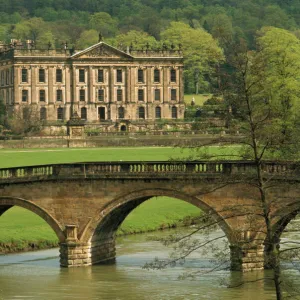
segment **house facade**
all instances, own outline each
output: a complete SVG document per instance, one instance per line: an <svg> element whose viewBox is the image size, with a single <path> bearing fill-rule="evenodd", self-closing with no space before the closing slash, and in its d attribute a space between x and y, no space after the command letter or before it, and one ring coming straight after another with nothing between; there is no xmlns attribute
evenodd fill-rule
<svg viewBox="0 0 300 300"><path fill-rule="evenodd" d="M153 121L160 119L180 119L184 117L185 106L183 96L183 59L181 51L167 49L155 51L151 50L132 50L122 51L102 41L84 50L80 51L65 49L51 49L39 50L29 46L16 45L9 47L0 46L0 96L6 105L8 113L21 112L24 108L29 106L37 110L41 120L50 121L68 121L75 112L87 124L96 124L106 122L134 121L138 120Z"/></svg>

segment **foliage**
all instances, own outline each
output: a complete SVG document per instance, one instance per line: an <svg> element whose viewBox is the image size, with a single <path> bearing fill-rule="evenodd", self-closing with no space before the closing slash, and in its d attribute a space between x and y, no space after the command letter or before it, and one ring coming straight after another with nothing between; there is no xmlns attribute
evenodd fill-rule
<svg viewBox="0 0 300 300"><path fill-rule="evenodd" d="M0 95L0 124L2 127L5 123L6 117L6 109L3 99L2 95Z"/></svg>
<svg viewBox="0 0 300 300"><path fill-rule="evenodd" d="M118 31L117 26L117 21L111 17L108 13L103 12L99 12L94 14L90 17L90 19L89 24L91 29L93 29L100 33L104 36L107 37L114 36L117 32Z"/></svg>
<svg viewBox="0 0 300 300"><path fill-rule="evenodd" d="M186 69L184 73L186 82L190 81L194 83L194 90L195 94L199 94L199 90L206 91L209 83L208 78L214 75L215 65L221 62L224 58L222 50L218 45L211 35L201 28L195 29L184 23L180 22L171 22L170 26L166 30L161 33L161 38L171 45L175 45L182 44L185 61L185 67Z"/></svg>
<svg viewBox="0 0 300 300"><path fill-rule="evenodd" d="M118 35L113 39L110 41L113 45L122 47L127 46L127 47L132 46L134 50L135 49L140 49L145 48L147 44L148 44L151 49L156 48L158 47L158 43L156 39L152 36L151 36L147 33L142 31L132 30L128 31L125 35L124 33Z"/></svg>
<svg viewBox="0 0 300 300"><path fill-rule="evenodd" d="M93 29L89 30L86 30L81 33L79 38L76 43L76 47L79 49L84 49L90 46L97 43L99 38L99 35L97 31Z"/></svg>
<svg viewBox="0 0 300 300"><path fill-rule="evenodd" d="M23 105L23 106L16 110L14 112L7 120L8 126L14 134L21 135L29 135L32 133L36 133L40 131L41 129L42 121L40 120L40 116L39 111L36 106L28 105Z"/></svg>

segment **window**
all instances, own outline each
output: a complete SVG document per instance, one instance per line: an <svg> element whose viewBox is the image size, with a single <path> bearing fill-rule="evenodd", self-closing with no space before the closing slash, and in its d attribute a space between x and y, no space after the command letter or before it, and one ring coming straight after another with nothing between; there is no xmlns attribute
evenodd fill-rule
<svg viewBox="0 0 300 300"><path fill-rule="evenodd" d="M143 107L139 107L138 110L138 118L141 119L145 119L145 108Z"/></svg>
<svg viewBox="0 0 300 300"><path fill-rule="evenodd" d="M138 89L138 101L144 101L144 89Z"/></svg>
<svg viewBox="0 0 300 300"><path fill-rule="evenodd" d="M61 83L62 81L62 69L56 69L56 82L57 82Z"/></svg>
<svg viewBox="0 0 300 300"><path fill-rule="evenodd" d="M59 88L56 92L56 101L63 101L63 96L61 88L60 90Z"/></svg>
<svg viewBox="0 0 300 300"><path fill-rule="evenodd" d="M63 108L59 107L57 110L57 119L59 120L63 120L63 119L64 115L63 117L64 113Z"/></svg>
<svg viewBox="0 0 300 300"><path fill-rule="evenodd" d="M11 71L10 76L11 74L11 82L13 85L14 81L14 70L12 67Z"/></svg>
<svg viewBox="0 0 300 300"><path fill-rule="evenodd" d="M176 70L175 69L171 69L170 72L170 81L175 83L176 81Z"/></svg>
<svg viewBox="0 0 300 300"><path fill-rule="evenodd" d="M157 106L155 109L155 118L157 119L161 119L161 107Z"/></svg>
<svg viewBox="0 0 300 300"><path fill-rule="evenodd" d="M83 120L87 120L87 110L84 106L82 109L81 107L81 119Z"/></svg>
<svg viewBox="0 0 300 300"><path fill-rule="evenodd" d="M174 106L172 108L171 114L172 112L172 119L177 119L177 108L178 107Z"/></svg>
<svg viewBox="0 0 300 300"><path fill-rule="evenodd" d="M10 75L9 77L10 73L9 75L9 70L6 70L6 85L9 85L9 81Z"/></svg>
<svg viewBox="0 0 300 300"><path fill-rule="evenodd" d="M78 100L83 101L85 101L85 94L86 96L85 91L86 90L82 89L80 91L80 99Z"/></svg>
<svg viewBox="0 0 300 300"><path fill-rule="evenodd" d="M99 69L98 72L98 82L103 83L104 81L104 73L103 69Z"/></svg>
<svg viewBox="0 0 300 300"><path fill-rule="evenodd" d="M21 82L26 83L24 82L28 82L28 70L23 68L21 72Z"/></svg>
<svg viewBox="0 0 300 300"><path fill-rule="evenodd" d="M45 69L39 69L39 82L43 83L44 81L45 83Z"/></svg>
<svg viewBox="0 0 300 300"><path fill-rule="evenodd" d="M117 101L122 101L123 99L123 90L121 89L117 89Z"/></svg>
<svg viewBox="0 0 300 300"><path fill-rule="evenodd" d="M47 111L45 107L42 107L40 110L40 120L46 120L47 118Z"/></svg>
<svg viewBox="0 0 300 300"><path fill-rule="evenodd" d="M120 82L119 83L123 82L123 77L122 70L118 69L117 71L116 69L116 82Z"/></svg>
<svg viewBox="0 0 300 300"><path fill-rule="evenodd" d="M103 89L99 89L98 92L98 101L104 101L104 90Z"/></svg>
<svg viewBox="0 0 300 300"><path fill-rule="evenodd" d="M156 69L154 71L154 82L159 83L160 81L160 70Z"/></svg>
<svg viewBox="0 0 300 300"><path fill-rule="evenodd" d="M9 94L10 96L9 92L9 89L7 89L6 92L6 104L9 104L9 99L10 101Z"/></svg>
<svg viewBox="0 0 300 300"><path fill-rule="evenodd" d="M80 82L84 83L85 81L85 70L83 69L79 69L79 82Z"/></svg>
<svg viewBox="0 0 300 300"><path fill-rule="evenodd" d="M138 69L138 81L139 83L143 83L144 81L144 71L142 69Z"/></svg>
<svg viewBox="0 0 300 300"><path fill-rule="evenodd" d="M160 89L155 89L154 94L154 100L156 101L160 101Z"/></svg>
<svg viewBox="0 0 300 300"><path fill-rule="evenodd" d="M4 86L4 71L1 71L1 86Z"/></svg>
<svg viewBox="0 0 300 300"><path fill-rule="evenodd" d="M28 90L22 90L22 102L27 102L28 100Z"/></svg>
<svg viewBox="0 0 300 300"><path fill-rule="evenodd" d="M46 98L45 90L40 90L39 93L39 101L41 102L45 102L45 96Z"/></svg>
<svg viewBox="0 0 300 300"><path fill-rule="evenodd" d="M125 111L123 107L119 107L118 110L118 118L120 119L124 119Z"/></svg>
<svg viewBox="0 0 300 300"><path fill-rule="evenodd" d="M172 101L177 99L177 90L175 89L171 89L171 99Z"/></svg>

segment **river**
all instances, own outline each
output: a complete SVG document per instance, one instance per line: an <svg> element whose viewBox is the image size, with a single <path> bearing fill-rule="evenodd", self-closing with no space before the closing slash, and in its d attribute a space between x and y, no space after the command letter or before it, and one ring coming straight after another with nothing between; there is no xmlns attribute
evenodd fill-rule
<svg viewBox="0 0 300 300"><path fill-rule="evenodd" d="M209 299L213 300L222 299L249 299L262 300L275 299L272 283L268 281L262 281L246 284L238 288L227 288L224 282L234 282L242 276L247 280L254 280L262 276L263 272L254 272L243 274L237 272L221 271L211 273L196 279L177 279L186 270L191 271L206 267L209 263L210 254L194 253L184 266L178 266L164 270L154 270L148 271L141 268L145 263L150 261L155 257L168 257L169 249L158 242L149 239L154 233L117 238L117 259L115 265L103 265L84 268L68 269L60 268L58 257L59 253L58 249L7 255L0 256L0 300L23 299L55 300L60 299L97 299L110 300L125 299L166 300L170 299L183 300ZM215 236L223 233L220 231L215 231Z"/></svg>

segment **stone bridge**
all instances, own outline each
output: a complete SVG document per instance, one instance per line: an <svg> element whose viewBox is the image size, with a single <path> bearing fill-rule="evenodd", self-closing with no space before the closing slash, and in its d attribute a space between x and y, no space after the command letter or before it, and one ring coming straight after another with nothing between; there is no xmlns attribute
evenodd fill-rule
<svg viewBox="0 0 300 300"><path fill-rule="evenodd" d="M188 202L211 214L226 234L230 244L232 269L237 270L247 270L262 269L264 265L264 256L265 228L261 213L261 204L257 187L255 183L255 164L247 161L204 161L182 162L171 161L161 162L101 162L47 165L0 169L0 215L15 205L28 209L43 218L56 233L60 242L60 262L63 267L84 266L115 260L115 234L119 226L130 212L143 202L155 196L168 196ZM274 240L279 242L280 235L285 227L300 209L300 164L288 162L267 162L263 162L263 175L268 183L268 196L274 236Z"/></svg>

